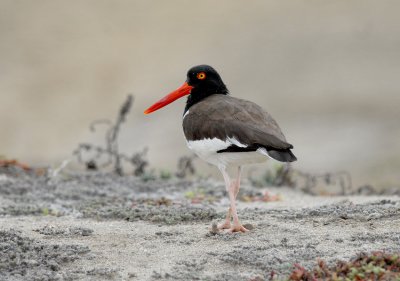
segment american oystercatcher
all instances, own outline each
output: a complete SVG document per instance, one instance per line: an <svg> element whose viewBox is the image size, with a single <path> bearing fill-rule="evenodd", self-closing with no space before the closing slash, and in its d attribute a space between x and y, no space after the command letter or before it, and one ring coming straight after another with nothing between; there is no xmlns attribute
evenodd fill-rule
<svg viewBox="0 0 400 281"><path fill-rule="evenodd" d="M291 162L297 160L291 150L293 146L287 142L276 121L257 104L230 96L227 88L215 69L207 65L200 65L191 68L188 72L186 81L183 85L160 100L144 111L146 115L165 106L179 98L188 95L187 101L183 116L183 129L187 142L188 147L192 150L202 159L218 167L223 176L230 201L230 206L224 223L218 225L218 229L226 229L230 232L244 232L248 231L239 221L235 202L240 186L241 166L245 164L265 162L268 157L283 162ZM233 167L238 169L237 179L231 179L227 172L227 167ZM231 225L231 215L234 219Z"/></svg>

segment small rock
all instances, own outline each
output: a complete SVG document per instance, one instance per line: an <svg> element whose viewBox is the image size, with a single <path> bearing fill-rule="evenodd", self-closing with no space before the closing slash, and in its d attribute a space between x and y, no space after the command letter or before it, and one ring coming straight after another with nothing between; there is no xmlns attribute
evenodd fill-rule
<svg viewBox="0 0 400 281"><path fill-rule="evenodd" d="M251 230L255 229L253 228L255 227L251 224L245 224L243 225L246 229Z"/></svg>
<svg viewBox="0 0 400 281"><path fill-rule="evenodd" d="M376 212L373 213L369 214L367 218L367 220L379 219L381 216L382 215Z"/></svg>
<svg viewBox="0 0 400 281"><path fill-rule="evenodd" d="M215 235L219 233L219 229L218 228L217 223L213 222L215 223L212 223L212 226L210 230L210 234Z"/></svg>

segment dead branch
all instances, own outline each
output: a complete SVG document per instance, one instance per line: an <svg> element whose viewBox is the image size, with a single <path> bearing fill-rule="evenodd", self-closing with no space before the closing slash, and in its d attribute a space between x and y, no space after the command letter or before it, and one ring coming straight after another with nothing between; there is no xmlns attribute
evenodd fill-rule
<svg viewBox="0 0 400 281"><path fill-rule="evenodd" d="M292 170L293 178L297 178L295 186L307 193L315 195L315 193L313 190L317 185L317 184L321 182L325 184L326 186L339 185L341 189L340 195L346 195L351 190L352 186L352 181L350 173L346 171L332 172L325 173L321 174L315 174L307 173L297 170ZM298 179L302 179L305 183L302 185L298 184Z"/></svg>
<svg viewBox="0 0 400 281"><path fill-rule="evenodd" d="M118 138L121 128L121 126L126 120L127 115L130 111L134 100L132 95L128 95L126 100L121 107L114 123L107 119L94 120L89 127L90 131L95 132L98 125L105 125L109 127L105 135L105 147L88 143L82 143L74 150L73 155L75 155L79 163L84 164L87 170L96 170L113 166L114 172L120 175L123 175L123 162L130 163L134 168L134 174L138 176L144 173L145 168L147 167L148 163L145 159L147 152L147 147L141 152L137 153L130 157L124 154L119 152ZM85 159L84 154L93 154L89 159Z"/></svg>
<svg viewBox="0 0 400 281"><path fill-rule="evenodd" d="M195 170L194 166L193 161L195 158L195 156L193 155L191 156L183 156L179 158L178 163L178 170L175 175L179 178L183 178L190 174L191 175L195 174Z"/></svg>

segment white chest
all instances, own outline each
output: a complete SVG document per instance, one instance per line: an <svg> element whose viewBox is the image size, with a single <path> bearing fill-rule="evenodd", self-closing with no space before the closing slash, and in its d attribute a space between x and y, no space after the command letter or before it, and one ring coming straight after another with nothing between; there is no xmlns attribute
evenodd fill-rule
<svg viewBox="0 0 400 281"><path fill-rule="evenodd" d="M209 163L218 166L227 166L234 165L238 166L246 164L255 163L260 163L266 161L267 157L258 151L246 152L229 152L217 153L218 151L223 150L227 148L233 144L242 147L247 147L235 139L229 138L225 141L223 141L217 138L207 139L192 141L187 142L188 147L197 154L200 158Z"/></svg>

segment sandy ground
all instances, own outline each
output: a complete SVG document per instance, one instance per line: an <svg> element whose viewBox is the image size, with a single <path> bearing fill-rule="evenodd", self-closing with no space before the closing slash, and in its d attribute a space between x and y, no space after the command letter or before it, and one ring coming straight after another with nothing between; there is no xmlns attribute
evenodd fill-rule
<svg viewBox="0 0 400 281"><path fill-rule="evenodd" d="M274 202L243 202L260 197L267 188L257 188L244 184L241 193L239 203L239 215L244 224L250 224L255 228L246 234L210 233L211 224L223 219L228 204L222 183L206 180L189 181L172 179L168 180L145 181L132 177L121 177L98 174L61 175L54 180L43 177L0 175L0 280L250 280L257 277L268 280L271 270L282 278L286 278L296 262L308 267L315 265L318 258L333 262L339 259L349 259L359 253L377 250L400 251L400 198L396 196L368 196L324 197L311 196L288 188L268 188L269 194L279 194L281 200Z"/></svg>

